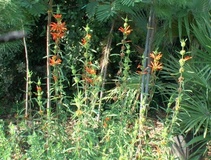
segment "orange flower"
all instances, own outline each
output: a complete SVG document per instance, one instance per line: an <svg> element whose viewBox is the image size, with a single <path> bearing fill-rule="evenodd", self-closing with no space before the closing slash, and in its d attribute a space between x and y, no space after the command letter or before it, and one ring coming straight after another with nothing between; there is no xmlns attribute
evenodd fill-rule
<svg viewBox="0 0 211 160"><path fill-rule="evenodd" d="M122 32L123 34L128 35L134 30L130 29L130 26L125 27L127 28L120 27L118 30Z"/></svg>
<svg viewBox="0 0 211 160"><path fill-rule="evenodd" d="M41 92L42 90L43 89L39 86L36 86L37 92Z"/></svg>
<svg viewBox="0 0 211 160"><path fill-rule="evenodd" d="M91 39L91 35L89 34L87 34L85 38L89 40Z"/></svg>
<svg viewBox="0 0 211 160"><path fill-rule="evenodd" d="M104 128L108 128L106 127L108 126L106 122L104 122L103 125Z"/></svg>
<svg viewBox="0 0 211 160"><path fill-rule="evenodd" d="M137 69L141 69L141 65L139 64L138 63Z"/></svg>
<svg viewBox="0 0 211 160"><path fill-rule="evenodd" d="M53 15L55 19L61 19L62 17L62 15L60 14L56 14L54 15Z"/></svg>
<svg viewBox="0 0 211 160"><path fill-rule="evenodd" d="M88 62L85 67L86 74L83 75L83 79L86 80L84 81L90 84L94 84L95 80L96 82L96 77L92 76L95 75L96 75L96 69L93 68L92 63L93 62Z"/></svg>
<svg viewBox="0 0 211 160"><path fill-rule="evenodd" d="M92 82L94 82L92 78L86 77L84 79L87 83L92 84L94 83Z"/></svg>
<svg viewBox="0 0 211 160"><path fill-rule="evenodd" d="M110 117L106 117L105 120L105 121L109 121L110 119Z"/></svg>
<svg viewBox="0 0 211 160"><path fill-rule="evenodd" d="M95 75L96 75L96 70L91 66L92 64L92 62L88 62L87 67L86 65L85 70L88 74Z"/></svg>
<svg viewBox="0 0 211 160"><path fill-rule="evenodd" d="M81 40L82 44L83 45L84 45L91 39L91 35L89 34L88 34Z"/></svg>
<svg viewBox="0 0 211 160"><path fill-rule="evenodd" d="M96 75L96 70L92 68L88 67L85 68L85 69L87 73L91 74L92 75Z"/></svg>
<svg viewBox="0 0 211 160"><path fill-rule="evenodd" d="M85 38L84 37L81 41L83 46L84 45L87 43L87 42Z"/></svg>
<svg viewBox="0 0 211 160"><path fill-rule="evenodd" d="M159 62L160 58L161 60L162 54L159 52L160 53L156 52L152 52L151 54L150 52L150 57L153 59L150 63L149 67L151 67L152 72L154 72L162 69L162 63Z"/></svg>
<svg viewBox="0 0 211 160"><path fill-rule="evenodd" d="M137 69L140 69L140 70L135 71L140 75L147 74L147 69L148 68L144 69L144 71L139 71L141 70L142 66L139 64L138 63Z"/></svg>
<svg viewBox="0 0 211 160"><path fill-rule="evenodd" d="M104 119L103 126L105 128L109 127L108 126L107 122L110 121L110 117L107 117Z"/></svg>
<svg viewBox="0 0 211 160"><path fill-rule="evenodd" d="M192 59L192 57L191 56L187 56L182 60L186 61L190 59Z"/></svg>
<svg viewBox="0 0 211 160"><path fill-rule="evenodd" d="M136 71L136 73L140 74L138 75L143 75L149 73L147 71L141 72L143 71Z"/></svg>
<svg viewBox="0 0 211 160"><path fill-rule="evenodd" d="M162 55L161 53L156 54L152 53L150 53L150 57L157 61L159 61L161 59Z"/></svg>
<svg viewBox="0 0 211 160"><path fill-rule="evenodd" d="M62 23L61 20L62 15L58 14L57 14L53 16L57 19L57 23L53 22L50 24L50 28L51 26L50 31L51 31L50 33L52 36L53 40L57 41L62 38L63 38L65 31L67 30L65 22Z"/></svg>
<svg viewBox="0 0 211 160"><path fill-rule="evenodd" d="M58 40L62 38L63 36L64 38L64 33L51 33L53 40L57 41Z"/></svg>
<svg viewBox="0 0 211 160"><path fill-rule="evenodd" d="M54 55L54 57L53 55L51 59L50 57L50 65L53 66L60 64L61 64L62 60L59 58L57 57L59 56Z"/></svg>
<svg viewBox="0 0 211 160"><path fill-rule="evenodd" d="M62 33L67 30L65 22L61 23L57 23L53 22L49 25L51 26L50 31L52 31L58 33Z"/></svg>
<svg viewBox="0 0 211 160"><path fill-rule="evenodd" d="M163 66L161 65L163 64L158 61L156 61L152 62L151 60L151 64L148 66L151 67L153 73L155 71L161 70Z"/></svg>

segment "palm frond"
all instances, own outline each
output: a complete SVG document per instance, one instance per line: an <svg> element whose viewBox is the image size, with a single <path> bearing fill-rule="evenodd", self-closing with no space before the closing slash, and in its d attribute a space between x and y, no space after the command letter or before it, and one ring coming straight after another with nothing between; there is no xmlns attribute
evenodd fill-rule
<svg viewBox="0 0 211 160"><path fill-rule="evenodd" d="M99 4L97 1L95 1L88 3L86 6L86 10L88 17L90 17L91 18L92 16L93 18L96 12L96 10Z"/></svg>
<svg viewBox="0 0 211 160"><path fill-rule="evenodd" d="M136 0L121 0L121 2L123 5L130 6L134 6Z"/></svg>
<svg viewBox="0 0 211 160"><path fill-rule="evenodd" d="M210 47L211 41L211 25L210 20L211 16L210 13L208 17L206 17L206 16L199 20L196 21L198 22L194 25L192 25L194 35L195 35L201 46L205 49L206 49L207 58L210 57L211 53L211 45Z"/></svg>
<svg viewBox="0 0 211 160"><path fill-rule="evenodd" d="M193 137L187 144L187 145L193 153L190 154L189 159L194 160L196 160L201 159L201 158L204 154L206 150L205 148L206 148L205 146L207 145L207 141L208 143L211 139L211 137L208 137L204 138L203 135L198 135L200 136Z"/></svg>
<svg viewBox="0 0 211 160"><path fill-rule="evenodd" d="M204 89L208 89L211 90L211 67L208 65L202 66L204 67L198 67L200 66L194 67L193 65L190 64L186 66L186 69L188 73L184 73L184 78L185 76L187 80L188 79L187 85L191 85L190 86L191 90L192 88L191 86L197 86L199 89L199 87Z"/></svg>
<svg viewBox="0 0 211 160"><path fill-rule="evenodd" d="M99 5L97 8L96 12L96 16L97 20L102 22L107 20L112 17L117 13L116 10L115 5L112 3L104 3L106 4Z"/></svg>

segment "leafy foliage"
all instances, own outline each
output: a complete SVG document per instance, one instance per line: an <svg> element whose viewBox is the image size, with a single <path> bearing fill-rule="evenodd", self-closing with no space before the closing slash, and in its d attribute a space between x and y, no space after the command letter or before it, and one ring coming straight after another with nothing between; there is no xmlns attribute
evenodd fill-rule
<svg viewBox="0 0 211 160"><path fill-rule="evenodd" d="M23 89L24 85L21 85L21 83L17 83L18 81L24 83L23 77L25 76L24 54L22 52L23 48L22 41L18 40L18 41L2 43L0 45L0 67L1 71L0 78L1 76L0 85L0 99L2 107L2 113L3 113L12 107L7 107L12 105L16 102L22 101L21 100L23 93L17 94L19 92ZM25 30L29 35L31 28L34 24L34 18L39 16L46 11L46 5L45 1L0 1L0 9L2 13L0 17L0 28L1 28L0 32L1 34L16 30ZM8 108L7 110L4 108Z"/></svg>
<svg viewBox="0 0 211 160"><path fill-rule="evenodd" d="M47 7L47 1L39 0L34 1L30 0L19 0L21 1L17 1L17 4L23 8L24 12L27 12L25 13L35 17L37 16L41 16L39 15L42 14L46 13Z"/></svg>
<svg viewBox="0 0 211 160"><path fill-rule="evenodd" d="M35 159L55 158L72 159L96 159L100 157L104 159L112 158L127 159L143 158L148 159L169 159L169 142L174 134L185 134L190 131L195 137L187 144L195 146L201 145L199 152L204 153L204 145L210 140L211 92L210 34L210 1L206 0L199 1L177 0L158 1L144 0L116 0L76 1L56 1L59 5L68 29L65 37L60 41L61 45L53 48L53 52L59 50L57 57L60 61L58 69L53 73L51 93L56 93L52 97L53 104L50 118L46 120L45 99L45 84L31 81L32 85L32 116L22 118L20 111L16 117L15 124L10 123L8 130L0 123L0 138L6 151L0 150L5 159L16 156L17 159L25 159L29 157ZM33 69L40 67L43 72L46 63L45 54L45 37L46 25L45 18L48 6L48 1L36 0L0 1L0 8L3 12L0 16L0 33L7 32L24 28L29 34L27 41L30 54L30 64ZM166 122L160 126L161 130L153 136L157 121L151 122L146 113L139 113L139 105L145 102L139 102L142 72L138 74L134 73L137 69L137 64L141 65L142 53L140 46L144 46L149 12L150 7L155 10L157 23L153 48L159 47L163 54L163 70L153 75L154 79L149 86L154 89L149 96L152 100L150 105L162 111L161 119L166 116ZM2 106L0 110L3 115L6 107L10 109L12 104L21 101L23 92L19 92L24 83L25 70L22 41L1 44L0 49L0 102ZM184 37L188 39L186 49L191 51L192 60L184 67L185 72L178 70L181 65L175 52L179 47L178 40ZM106 49L112 52L111 60L106 61L109 65L110 73L106 75L105 88L102 87L102 78L100 72L103 54ZM175 122L175 133L170 133L162 127L172 119L176 109L175 100L181 99L181 110ZM122 19L126 14L129 19L132 34L128 40L121 38L118 29L122 24ZM122 64L117 62L125 57L123 70L127 77L123 84L121 75L117 75L116 71ZM178 78L180 74L184 77L184 91L179 93L181 97L177 98L178 92ZM113 33L109 32L111 22L115 22ZM108 46L107 37L112 37L111 46L106 48ZM124 52L125 46L128 52L118 54L120 47ZM42 106L37 110L38 97ZM38 96L38 92L34 93L35 88L43 94ZM127 45L119 47L117 43L125 44L127 40ZM127 33L125 28L121 28L120 32ZM155 117L160 116L151 110ZM138 55L134 46L140 50ZM84 37L84 29L88 31ZM122 26L127 27L126 21ZM102 92L104 96L98 98ZM34 76L41 75L35 72ZM52 8L56 10L56 5ZM135 152L141 148L140 152Z"/></svg>

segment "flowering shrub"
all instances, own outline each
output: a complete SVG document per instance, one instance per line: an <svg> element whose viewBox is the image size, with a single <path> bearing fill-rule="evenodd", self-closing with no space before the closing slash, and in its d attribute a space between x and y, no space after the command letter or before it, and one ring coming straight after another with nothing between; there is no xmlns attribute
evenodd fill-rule
<svg viewBox="0 0 211 160"><path fill-rule="evenodd" d="M22 117L22 111L17 113L14 120L0 124L0 139L2 143L0 153L4 159L77 159L118 159L122 160L131 159L172 159L176 156L171 152L171 148L175 134L187 132L196 127L196 133L200 133L200 129L204 127L203 139L210 133L209 124L209 114L199 107L191 108L189 104L196 105L191 102L191 92L197 83L193 82L192 88L189 84L195 79L190 76L192 63L190 59L195 60L194 56L187 56L186 47L187 40L181 40L181 51L177 54L181 57L172 56L175 61L168 61L170 53L165 48L154 49L158 45L162 45L154 40L155 28L150 22L147 28L147 32L146 42L145 49L140 49L143 41L140 31L135 22L136 18L131 15L133 11L120 21L117 17L112 17L112 23L108 22L104 28L96 28L102 25L92 21L86 14L81 17L71 14L62 12L57 7L57 14L53 13L54 7L49 1L46 55L48 73L44 79L50 80L43 84L41 77L35 82L33 81L32 72L27 73L27 81L29 89L25 93L30 97L25 103L29 105L23 109L26 114ZM201 122L195 121L194 126L190 122L184 128L180 127L183 116L189 116L185 110L193 112L192 116L198 113L205 114L207 119ZM103 2L91 2L97 12L108 13L107 9L112 6L111 11L114 15L118 11L113 12L114 7L122 2L108 4ZM206 92L207 103L200 103L209 112L209 83ZM78 27L78 21L85 21L87 25ZM211 80L207 77L200 81L200 85ZM210 67L202 69L209 76ZM154 19L150 12L149 22ZM79 20L75 23L71 18ZM106 30L110 24L110 32ZM8 123L8 129L3 128ZM131 6L136 4L131 1ZM200 72L201 77L205 76ZM180 132L181 128L185 131Z"/></svg>

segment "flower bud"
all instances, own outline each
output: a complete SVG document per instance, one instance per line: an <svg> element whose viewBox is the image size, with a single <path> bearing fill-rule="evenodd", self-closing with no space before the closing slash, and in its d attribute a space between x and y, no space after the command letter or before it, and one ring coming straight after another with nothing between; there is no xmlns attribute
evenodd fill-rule
<svg viewBox="0 0 211 160"><path fill-rule="evenodd" d="M184 59L180 59L179 62L179 63L181 67L184 66L185 62Z"/></svg>
<svg viewBox="0 0 211 160"><path fill-rule="evenodd" d="M128 23L124 23L124 28L127 28L128 27Z"/></svg>
<svg viewBox="0 0 211 160"><path fill-rule="evenodd" d="M75 84L76 83L80 82L79 81L79 78L78 77L74 77Z"/></svg>
<svg viewBox="0 0 211 160"><path fill-rule="evenodd" d="M181 40L181 47L184 48L186 44L185 41L186 40Z"/></svg>
<svg viewBox="0 0 211 160"><path fill-rule="evenodd" d="M180 53L182 56L186 53L185 50L181 50Z"/></svg>
<svg viewBox="0 0 211 160"><path fill-rule="evenodd" d="M128 48L126 51L127 54L130 54L131 52Z"/></svg>
<svg viewBox="0 0 211 160"><path fill-rule="evenodd" d="M184 72L184 68L182 66L179 70L179 73L183 73Z"/></svg>
<svg viewBox="0 0 211 160"><path fill-rule="evenodd" d="M88 25L87 24L85 28L84 28L87 33L91 30L90 29Z"/></svg>

